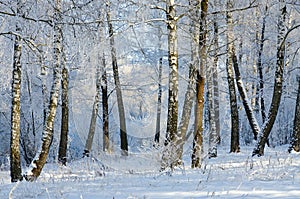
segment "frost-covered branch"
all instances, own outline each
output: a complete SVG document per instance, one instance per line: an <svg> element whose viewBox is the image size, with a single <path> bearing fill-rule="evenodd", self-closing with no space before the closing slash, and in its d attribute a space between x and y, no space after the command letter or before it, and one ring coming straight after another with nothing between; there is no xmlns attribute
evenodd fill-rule
<svg viewBox="0 0 300 199"><path fill-rule="evenodd" d="M215 11L207 14L212 15L218 14L231 13L236 12L243 11L254 8L258 7L258 5L254 3L257 1L255 0L253 2L249 2L251 3L246 7L238 8L227 10L223 10Z"/></svg>
<svg viewBox="0 0 300 199"><path fill-rule="evenodd" d="M43 22L51 26L53 26L53 21L50 19L38 19L32 18L24 15L20 15L22 16L18 16L20 17L26 20L37 22ZM14 13L7 12L1 11L0 10L0 14L8 16L11 16L16 17L17 15Z"/></svg>

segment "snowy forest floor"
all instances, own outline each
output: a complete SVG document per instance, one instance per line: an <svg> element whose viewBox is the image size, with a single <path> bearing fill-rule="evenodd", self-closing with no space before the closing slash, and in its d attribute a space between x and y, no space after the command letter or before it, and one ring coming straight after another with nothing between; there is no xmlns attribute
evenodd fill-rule
<svg viewBox="0 0 300 199"><path fill-rule="evenodd" d="M66 167L59 166L56 164L47 164L44 169L41 175L36 182L28 182L10 183L9 171L6 169L0 171L0 199L10 198L17 199L26 198L53 199L55 198L82 199L122 199L179 198L266 198L274 199L291 198L300 198L300 154L295 153L287 154L287 146L274 148L266 148L265 156L261 157L251 157L252 147L242 147L240 154L229 154L227 148L221 148L218 153L218 157L214 159L205 159L201 169L190 169L190 161L186 158L185 166L174 171L159 172L159 159L158 153L152 152L141 154L132 154L127 158L115 156L101 155L96 158L91 158L74 161ZM102 168L104 164L107 168Z"/></svg>

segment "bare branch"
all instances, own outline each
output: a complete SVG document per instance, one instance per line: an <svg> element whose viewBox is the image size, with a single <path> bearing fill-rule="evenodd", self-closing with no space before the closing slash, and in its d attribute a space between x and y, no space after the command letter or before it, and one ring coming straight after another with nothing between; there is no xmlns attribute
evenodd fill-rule
<svg viewBox="0 0 300 199"><path fill-rule="evenodd" d="M230 13L235 12L242 11L258 7L258 4L254 5L254 3L257 1L254 1L250 3L249 6L241 8L237 8L229 10L225 10L215 11L207 14L211 15L218 14Z"/></svg>
<svg viewBox="0 0 300 199"><path fill-rule="evenodd" d="M154 9L161 10L165 12L166 12L168 11L164 8L159 6L153 5L152 6L151 4L150 9Z"/></svg>
<svg viewBox="0 0 300 199"><path fill-rule="evenodd" d="M285 45L285 42L289 34L294 30L300 27L300 24L297 24L299 25L294 25L296 26L292 27L289 29L288 30L285 35L279 47L279 50L283 48L283 45Z"/></svg>
<svg viewBox="0 0 300 199"><path fill-rule="evenodd" d="M52 20L50 19L36 19L22 15L20 17L26 20L37 22L42 22L46 23L52 27L53 25ZM12 13L1 11L0 10L0 14L8 16L14 16L12 17L18 16L14 13Z"/></svg>

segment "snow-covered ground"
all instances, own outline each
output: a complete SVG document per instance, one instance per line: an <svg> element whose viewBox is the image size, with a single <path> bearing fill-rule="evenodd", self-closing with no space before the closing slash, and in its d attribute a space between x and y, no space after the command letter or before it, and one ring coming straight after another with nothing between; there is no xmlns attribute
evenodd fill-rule
<svg viewBox="0 0 300 199"><path fill-rule="evenodd" d="M94 158L75 161L71 163L66 167L62 167L55 164L47 164L40 177L36 182L28 182L10 183L9 171L0 171L0 199L11 198L35 198L44 199L64 198L73 199L77 198L92 199L112 199L137 198L141 199L160 198L263 198L277 199L288 198L300 198L300 154L287 154L287 145L273 149L267 148L266 153L264 157L251 157L252 147L242 148L240 154L229 154L227 148L223 148L219 149L218 159L205 159L201 169L191 169L188 158L183 168L179 168L174 171L159 172L159 152L155 152L140 154L132 154L126 158L115 155L110 156L102 154ZM108 167L103 169L103 164Z"/></svg>

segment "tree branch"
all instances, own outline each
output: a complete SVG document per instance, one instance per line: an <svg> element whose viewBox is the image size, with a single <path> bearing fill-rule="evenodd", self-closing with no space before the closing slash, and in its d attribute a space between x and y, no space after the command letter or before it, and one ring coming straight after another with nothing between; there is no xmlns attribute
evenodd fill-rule
<svg viewBox="0 0 300 199"><path fill-rule="evenodd" d="M218 14L230 13L235 12L242 11L258 7L258 4L254 5L253 4L257 1L255 0L249 4L249 6L241 8L238 8L229 10L225 10L215 11L207 14L211 15Z"/></svg>
<svg viewBox="0 0 300 199"><path fill-rule="evenodd" d="M49 19L36 19L22 15L20 17L26 20L37 22L42 22L46 23L52 27L53 25L52 21L53 23L53 21ZM14 13L12 13L1 11L0 10L0 14L8 16L14 16L12 17L18 16Z"/></svg>
<svg viewBox="0 0 300 199"><path fill-rule="evenodd" d="M279 51L283 46L284 44L285 46L285 42L289 34L294 30L300 27L300 24L299 24L295 26L290 28L291 29L288 29L281 43L280 42Z"/></svg>

